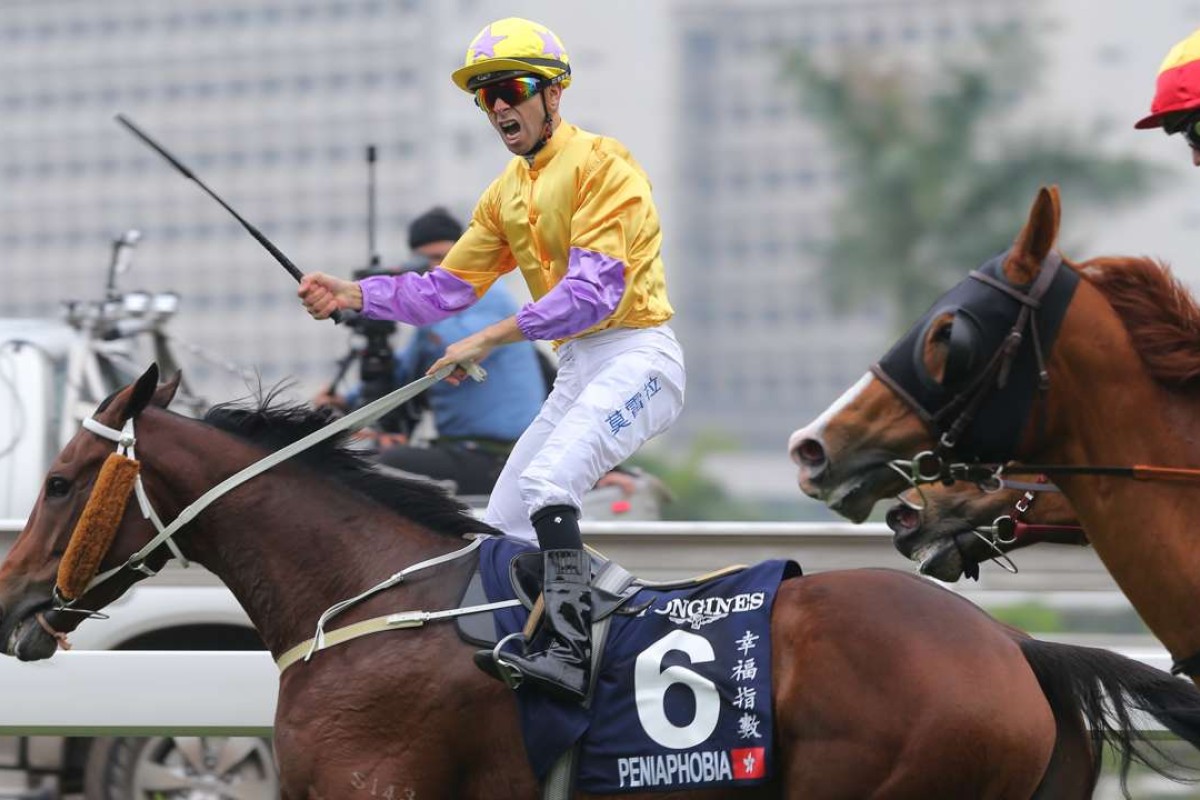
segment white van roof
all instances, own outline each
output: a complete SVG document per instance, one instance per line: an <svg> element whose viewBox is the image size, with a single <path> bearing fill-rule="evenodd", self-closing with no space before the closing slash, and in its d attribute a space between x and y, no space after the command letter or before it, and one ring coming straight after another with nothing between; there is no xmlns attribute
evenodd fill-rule
<svg viewBox="0 0 1200 800"><path fill-rule="evenodd" d="M64 321L44 318L0 318L0 350L6 350L12 347L19 347L21 343L27 342L37 347L54 360L65 357L73 340L78 337L78 333Z"/></svg>

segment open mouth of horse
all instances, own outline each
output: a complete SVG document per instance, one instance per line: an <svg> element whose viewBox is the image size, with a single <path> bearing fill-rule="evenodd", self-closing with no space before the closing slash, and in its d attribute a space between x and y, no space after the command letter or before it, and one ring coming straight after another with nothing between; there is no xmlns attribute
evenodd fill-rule
<svg viewBox="0 0 1200 800"><path fill-rule="evenodd" d="M910 558L918 564L918 571L922 574L946 582L956 582L968 568L963 555L952 536L933 540L916 550Z"/></svg>
<svg viewBox="0 0 1200 800"><path fill-rule="evenodd" d="M860 523L867 519L876 503L881 499L896 493L907 486L902 479L883 460L854 470L848 477L825 492L823 499L829 508L853 522Z"/></svg>
<svg viewBox="0 0 1200 800"><path fill-rule="evenodd" d="M37 615L42 614L49 616L52 608L51 600L47 599L32 599L18 606L6 617L0 628L0 641L3 641L4 653L17 658L22 661L34 661L48 659L58 651L59 641L38 622Z"/></svg>

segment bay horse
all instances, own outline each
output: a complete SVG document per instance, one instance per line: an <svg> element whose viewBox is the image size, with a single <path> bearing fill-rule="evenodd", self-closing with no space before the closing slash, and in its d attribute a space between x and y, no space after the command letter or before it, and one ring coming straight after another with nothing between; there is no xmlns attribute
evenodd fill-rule
<svg viewBox="0 0 1200 800"><path fill-rule="evenodd" d="M1176 669L1196 679L1200 669L1200 617L1191 610L1200 595L1200 549L1193 529L1200 514L1200 488L1195 481L1200 460L1196 397L1200 387L1200 308L1165 266L1146 258L1104 257L1073 264L1055 250L1062 209L1057 187L1041 188L1011 249L988 263L996 267L986 281L972 274L950 292L963 292L967 284L986 284L974 310L961 308L949 292L909 334L911 368L932 387L913 389L943 408L935 412L887 375L882 362L817 419L793 433L788 444L802 490L855 521L863 519L875 502L919 482L979 472L969 461L1014 459L1050 470L1103 563L1144 621L1176 659ZM1052 343L1027 322L1048 311L1031 293L1065 281L1075 285L1062 294ZM996 349L979 350L978 325L970 321L982 312L1005 317L992 325L1004 342ZM1026 409L1019 420L1004 409Z"/></svg>
<svg viewBox="0 0 1200 800"><path fill-rule="evenodd" d="M1200 744L1200 691L1159 671L1111 652L1037 641L992 619L968 601L917 577L887 570L850 570L787 579L776 594L771 624L777 768L768 784L738 793L749 798L1083 798L1095 785L1102 737L1120 749L1125 770L1131 758L1152 757L1129 720L1133 709L1146 709L1190 742ZM327 422L326 414L301 407L219 407L199 421L167 411L179 377L160 387L154 367L105 401L52 464L35 508L0 569L0 641L6 653L28 661L50 658L82 616L63 610L62 591L82 609L100 609L170 558L167 547L154 547L135 570L120 567L156 537L156 521L172 520L267 452L311 434ZM433 625L350 640L285 669L280 680L274 738L284 800L327 798L458 798L472 800L538 797L538 786L525 755L514 694L472 665L473 646L460 641L452 625ZM464 535L492 532L452 498L428 484L387 477L344 445L344 437L311 448L220 497L178 530L178 554L207 567L233 591L275 659L309 638L322 611L412 564L462 549ZM152 519L133 502L113 513L115 530L104 548L93 553L105 582L86 581L81 592L62 589L64 555L74 552L72 533L116 484L103 475L116 439L138 466L139 493ZM443 563L345 612L346 623L407 609L454 608L474 565L461 559ZM660 798L710 800L731 794L724 790L657 792Z"/></svg>
<svg viewBox="0 0 1200 800"><path fill-rule="evenodd" d="M1090 543L1069 501L1053 485L1018 489L1004 488L989 492L968 481L957 481L948 485L940 483L907 490L886 513L885 521L893 533L893 543L898 552L916 563L920 573L944 582L954 582L963 577L978 579L980 564L994 559L1013 571L1008 554L1041 543L1086 546Z"/></svg>

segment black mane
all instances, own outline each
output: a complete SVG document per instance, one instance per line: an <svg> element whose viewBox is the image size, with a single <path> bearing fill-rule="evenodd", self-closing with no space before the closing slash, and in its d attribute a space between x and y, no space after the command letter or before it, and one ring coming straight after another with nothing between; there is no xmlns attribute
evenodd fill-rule
<svg viewBox="0 0 1200 800"><path fill-rule="evenodd" d="M497 530L472 516L467 507L436 485L387 474L361 452L348 447L349 433L342 432L296 455L292 460L304 464L323 477L334 480L436 533L456 537L470 533L499 534ZM271 451L277 450L323 427L333 419L329 411L301 405L273 405L274 395L268 395L252 404L228 403L215 406L206 413L204 422Z"/></svg>

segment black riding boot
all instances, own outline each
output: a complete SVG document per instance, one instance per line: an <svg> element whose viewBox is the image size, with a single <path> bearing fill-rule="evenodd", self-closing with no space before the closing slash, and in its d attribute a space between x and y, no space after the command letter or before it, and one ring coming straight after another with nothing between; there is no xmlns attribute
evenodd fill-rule
<svg viewBox="0 0 1200 800"><path fill-rule="evenodd" d="M537 684L548 693L567 699L581 700L586 696L590 679L592 603L589 581L590 566L587 554L584 550L550 550L545 552L544 611L542 638L548 638L545 649L531 653L527 656L505 656L506 660L521 672L525 680Z"/></svg>
<svg viewBox="0 0 1200 800"><path fill-rule="evenodd" d="M568 505L545 508L533 517L533 523L544 552L544 571L543 594L544 605L543 630L538 639L546 641L546 648L523 656L504 653L503 660L521 673L522 679L536 684L547 693L577 702L586 696L590 682L592 603L590 584L590 559L583 548L578 526L577 512ZM488 674L499 677L491 651L482 651L475 660Z"/></svg>

